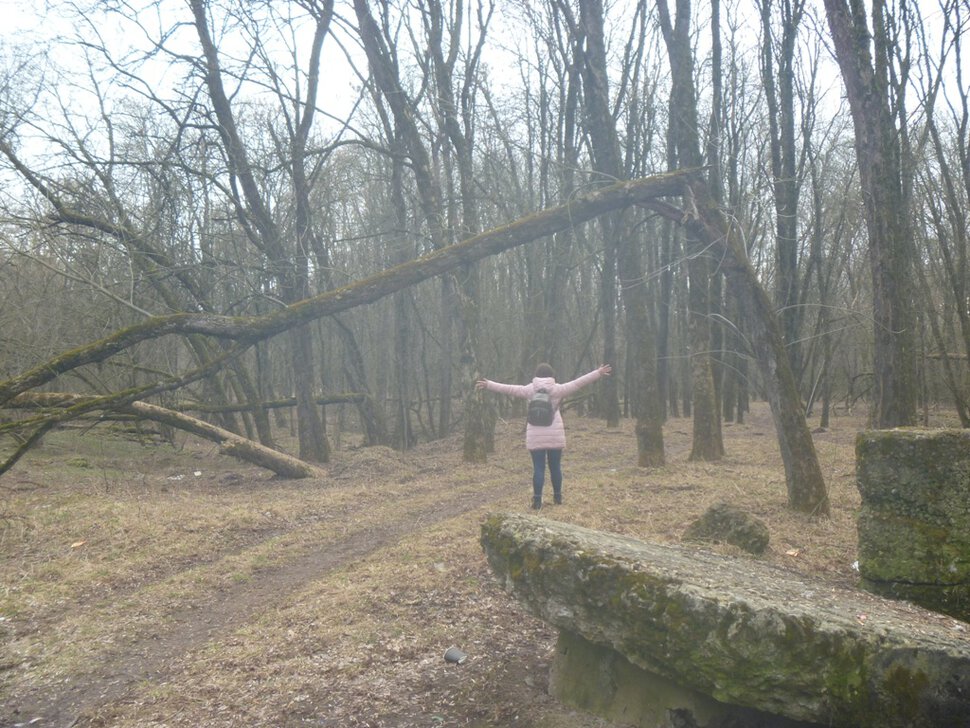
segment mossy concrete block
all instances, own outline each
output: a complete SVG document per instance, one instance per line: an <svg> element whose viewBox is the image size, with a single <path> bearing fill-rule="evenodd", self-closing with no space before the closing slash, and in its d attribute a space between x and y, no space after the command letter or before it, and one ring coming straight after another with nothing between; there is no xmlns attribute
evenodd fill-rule
<svg viewBox="0 0 970 728"><path fill-rule="evenodd" d="M862 499L858 521L860 574L864 588L883 595L911 600L928 608L970 621L970 432L962 430L934 430L897 429L861 433L856 440L857 482Z"/></svg>
<svg viewBox="0 0 970 728"><path fill-rule="evenodd" d="M641 726L645 728L684 728L688 726L747 728L809 728L818 724L793 721L751 709L721 703L706 695L636 666L613 649L592 643L581 636L566 630L560 630L550 676L550 692L564 703L623 725Z"/></svg>
<svg viewBox="0 0 970 728"><path fill-rule="evenodd" d="M907 603L887 600L860 590L837 588L756 560L725 556L674 546L649 543L522 514L496 514L483 522L481 542L492 569L507 588L538 617L593 644L610 648L641 669L726 704L745 707L794 720L824 725L870 727L970 726L970 637L965 624Z"/></svg>

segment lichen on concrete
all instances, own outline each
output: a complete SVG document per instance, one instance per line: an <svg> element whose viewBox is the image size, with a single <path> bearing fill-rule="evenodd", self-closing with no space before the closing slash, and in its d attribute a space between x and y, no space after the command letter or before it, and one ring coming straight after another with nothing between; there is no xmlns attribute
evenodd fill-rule
<svg viewBox="0 0 970 728"><path fill-rule="evenodd" d="M909 600L964 620L970 620L970 432L959 430L895 429L860 433L856 440L857 482L862 501L858 522L860 574L864 588L886 596Z"/></svg>
<svg viewBox="0 0 970 728"><path fill-rule="evenodd" d="M635 666L723 703L755 709L792 720L839 726L937 726L947 716L960 726L970 713L970 641L958 622L908 604L892 602L858 590L836 588L756 560L729 557L683 547L649 543L521 514L491 515L482 526L482 544L493 571L522 603L548 623L618 653Z"/></svg>

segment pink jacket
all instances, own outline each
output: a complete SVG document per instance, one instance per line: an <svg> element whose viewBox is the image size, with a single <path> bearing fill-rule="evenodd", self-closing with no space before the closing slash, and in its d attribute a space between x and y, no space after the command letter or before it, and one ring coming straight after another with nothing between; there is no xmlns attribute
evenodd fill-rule
<svg viewBox="0 0 970 728"><path fill-rule="evenodd" d="M566 442L564 424L559 409L560 401L601 377L600 369L596 369L569 382L558 384L553 377L535 377L530 384L522 385L506 384L485 380L487 390L529 400L538 389L543 388L549 392L555 409L553 422L548 426L537 426L526 423L526 446L528 450L553 449L564 449Z"/></svg>

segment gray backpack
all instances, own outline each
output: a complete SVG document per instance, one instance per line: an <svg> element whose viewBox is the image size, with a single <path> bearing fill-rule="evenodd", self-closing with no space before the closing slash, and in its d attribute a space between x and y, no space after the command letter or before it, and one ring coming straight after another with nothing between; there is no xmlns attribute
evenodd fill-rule
<svg viewBox="0 0 970 728"><path fill-rule="evenodd" d="M539 388L528 402L527 417L528 423L535 426L548 426L552 424L554 417L555 409L552 402L551 396L545 388Z"/></svg>

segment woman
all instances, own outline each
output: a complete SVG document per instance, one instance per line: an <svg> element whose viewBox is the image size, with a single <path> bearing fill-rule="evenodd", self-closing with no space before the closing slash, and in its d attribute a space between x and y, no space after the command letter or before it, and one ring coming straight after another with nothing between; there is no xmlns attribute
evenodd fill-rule
<svg viewBox="0 0 970 728"><path fill-rule="evenodd" d="M574 380L561 384L556 382L553 368L547 363L537 365L532 383L524 385L504 384L485 379L476 382L476 388L525 399L531 399L538 390L545 390L550 394L553 407L553 418L551 424L544 426L528 423L526 429L526 446L531 455L533 463L533 494L532 509L541 509L545 467L548 462L555 504L562 504L562 481L561 458L565 443L565 430L559 407L564 398L604 376L610 376L612 369L607 363Z"/></svg>

